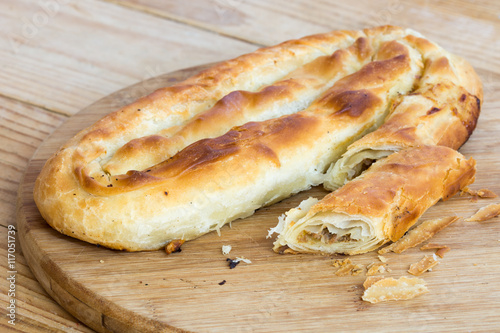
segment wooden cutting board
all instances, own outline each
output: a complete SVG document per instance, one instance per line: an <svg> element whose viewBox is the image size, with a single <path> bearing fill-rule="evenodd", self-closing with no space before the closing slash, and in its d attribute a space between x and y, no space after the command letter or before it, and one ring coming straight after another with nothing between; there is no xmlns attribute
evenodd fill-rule
<svg viewBox="0 0 500 333"><path fill-rule="evenodd" d="M275 226L280 215L310 196L323 197L327 192L320 188L314 188L269 207L258 210L255 215L222 228L221 236L211 233L183 245L182 252L167 255L162 251L131 253L111 250L82 242L60 234L48 226L40 216L33 200L33 184L46 159L62 144L80 130L112 111L159 87L170 85L195 73L205 67L196 67L149 79L106 97L73 116L44 142L33 156L19 190L18 205L18 228L23 251L35 276L51 296L78 319L97 331L131 332L190 331L206 332L373 331L399 332L404 331L494 331L500 328L500 218L481 223L459 221L436 235L432 241L450 246L451 250L431 272L424 273L421 277L428 282L429 293L408 301L370 304L361 300L365 275L338 277L332 264L333 260L344 256L278 255L271 250L273 239L266 239L268 229ZM477 179L473 189L488 188L500 194L500 122L491 101L485 101L478 128L461 150L467 157L472 156L478 161ZM500 198L471 201L469 196L456 196L447 202L440 202L426 213L422 219L455 215L467 217L487 203L500 202ZM398 277L407 273L408 266L428 253L415 248L401 254L387 254L390 272L384 276ZM376 252L351 257L352 262L365 266L378 260ZM232 270L228 265L227 258L244 257L251 260L251 264L241 263ZM221 245L232 245L232 251L227 255L222 254Z"/></svg>

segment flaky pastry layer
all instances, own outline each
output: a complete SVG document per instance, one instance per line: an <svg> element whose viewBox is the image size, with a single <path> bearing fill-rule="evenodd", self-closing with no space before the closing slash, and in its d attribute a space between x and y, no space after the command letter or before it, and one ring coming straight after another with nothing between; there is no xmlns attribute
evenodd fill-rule
<svg viewBox="0 0 500 333"><path fill-rule="evenodd" d="M475 162L472 158L468 160L455 150L442 146L422 146L402 150L374 163L366 172L320 200L312 198L305 201L298 207L287 212L273 231L279 233L273 248L275 252L282 253L289 249L295 252L329 254L340 253L353 255L371 251L390 241L397 241L419 218L429 208L440 200L446 200L474 181L475 169Z"/></svg>

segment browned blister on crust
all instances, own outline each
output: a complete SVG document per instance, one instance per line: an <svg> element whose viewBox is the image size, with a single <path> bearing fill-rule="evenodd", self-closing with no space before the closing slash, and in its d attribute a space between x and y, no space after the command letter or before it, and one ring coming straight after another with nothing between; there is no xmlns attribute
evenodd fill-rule
<svg viewBox="0 0 500 333"><path fill-rule="evenodd" d="M408 36L404 39L426 55L423 74L413 92L396 100L392 111L379 128L353 143L338 161L329 168L324 186L328 189L333 190L359 175L369 165L375 161L399 150L422 145L440 145L457 149L467 141L476 126L480 111L483 95L481 83L471 67L463 60L455 56L438 52L435 45L424 39L414 36Z"/></svg>
<svg viewBox="0 0 500 333"><path fill-rule="evenodd" d="M90 242L113 248L133 251L160 249L174 239L189 240L219 228L230 221L250 215L257 209L324 182L324 173L345 151L347 146L379 126L388 115L394 112L402 96L409 96L425 84L427 91L436 86L434 93L439 100L448 91L459 89L448 83L451 73L462 80L476 75L464 61L450 54L413 31L396 27L378 27L359 31L340 31L306 37L259 50L219 64L171 87L162 88L108 115L76 135L48 160L35 184L34 197L41 214L50 225L62 233ZM479 95L480 83L461 87L469 92L462 106L474 115L468 95ZM427 65L441 57L445 57L450 65ZM463 117L464 126L471 132L475 123ZM445 130L460 131L451 127Z"/></svg>
<svg viewBox="0 0 500 333"><path fill-rule="evenodd" d="M395 242L383 248L378 251L379 254L384 254L390 252L401 253L408 249L417 245L433 237L436 233L458 220L460 218L455 216L449 217L427 220L419 224L419 225L412 229L405 235L401 238Z"/></svg>

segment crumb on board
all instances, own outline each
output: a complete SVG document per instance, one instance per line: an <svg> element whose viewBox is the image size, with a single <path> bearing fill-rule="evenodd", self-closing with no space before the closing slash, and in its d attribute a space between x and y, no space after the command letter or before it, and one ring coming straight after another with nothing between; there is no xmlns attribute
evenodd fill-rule
<svg viewBox="0 0 500 333"><path fill-rule="evenodd" d="M229 254L230 250L231 252L232 246L230 245L222 245L222 254L225 255Z"/></svg>
<svg viewBox="0 0 500 333"><path fill-rule="evenodd" d="M337 267L342 267L347 265L352 264L352 262L350 258L345 258L347 259L335 259L332 264L333 266L339 268Z"/></svg>
<svg viewBox="0 0 500 333"><path fill-rule="evenodd" d="M465 221L470 222L482 222L493 218L499 215L500 215L500 203L494 203L482 207L474 214Z"/></svg>
<svg viewBox="0 0 500 333"><path fill-rule="evenodd" d="M364 280L363 286L365 290L367 289L376 282L385 278L384 276L368 276L365 281Z"/></svg>
<svg viewBox="0 0 500 333"><path fill-rule="evenodd" d="M226 280L224 280L218 283L220 285L224 285L226 282Z"/></svg>
<svg viewBox="0 0 500 333"><path fill-rule="evenodd" d="M99 260L99 261L101 264L104 263L104 260Z"/></svg>
<svg viewBox="0 0 500 333"><path fill-rule="evenodd" d="M401 300L407 300L428 292L428 289L425 281L419 278L412 278L403 276L398 279L390 278L386 278L375 280L371 278L378 278L376 277L368 277L364 284L368 286L363 295L362 300L372 303L378 303L378 302L394 300L396 301Z"/></svg>
<svg viewBox="0 0 500 333"><path fill-rule="evenodd" d="M428 243L419 248L421 249L419 250L427 250L436 249L435 254L441 258L443 258L445 254L451 250L449 246L445 245L442 245L434 243Z"/></svg>
<svg viewBox="0 0 500 333"><path fill-rule="evenodd" d="M478 200L478 198L494 198L498 197L498 195L492 191L488 189L473 190L467 187L461 191L460 196L466 195L467 194L471 196L470 200L474 202Z"/></svg>
<svg viewBox="0 0 500 333"><path fill-rule="evenodd" d="M386 263L388 260L389 259L381 255L378 255L378 258L381 262Z"/></svg>
<svg viewBox="0 0 500 333"><path fill-rule="evenodd" d="M413 275L418 276L422 274L427 271L429 271L439 263L437 259L436 255L425 255L419 262L411 264L409 269L408 270L409 273Z"/></svg>
<svg viewBox="0 0 500 333"><path fill-rule="evenodd" d="M248 259L243 257L236 257L236 260L241 261L245 263L250 264L252 263L251 260Z"/></svg>
<svg viewBox="0 0 500 333"><path fill-rule="evenodd" d="M459 219L459 217L455 216L448 217L429 220L423 222L416 227L412 229L405 235L401 238L395 242L383 248L378 251L379 254L383 254L387 253L391 251L397 253L401 253L408 249L417 245L431 238L438 232Z"/></svg>
<svg viewBox="0 0 500 333"><path fill-rule="evenodd" d="M339 268L335 273L335 275L340 276L344 276L351 275L355 276L361 274L364 270L362 265L357 264L353 264L351 260L348 258L344 259L337 259L331 264L335 267Z"/></svg>
<svg viewBox="0 0 500 333"><path fill-rule="evenodd" d="M181 239L175 239L177 240L173 240L170 242L165 246L165 250L166 254L169 254L177 252L181 252L181 246L184 244L185 240Z"/></svg>
<svg viewBox="0 0 500 333"><path fill-rule="evenodd" d="M243 257L236 257L236 259L226 258L226 261L230 264L228 264L230 269L232 269L236 267L240 262L244 262L248 264L250 264L252 263L251 260L247 259Z"/></svg>
<svg viewBox="0 0 500 333"><path fill-rule="evenodd" d="M382 274L387 272L387 269L386 271L387 264L382 262L373 262L367 266L367 271L366 276L374 276L372 275Z"/></svg>

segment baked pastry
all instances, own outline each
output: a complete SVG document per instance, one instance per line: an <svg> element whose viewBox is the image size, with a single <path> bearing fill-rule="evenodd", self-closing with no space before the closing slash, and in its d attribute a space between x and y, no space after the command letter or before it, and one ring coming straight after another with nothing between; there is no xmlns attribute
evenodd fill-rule
<svg viewBox="0 0 500 333"><path fill-rule="evenodd" d="M326 171L345 151L348 145L379 126L401 97L413 92L418 85L429 55L418 45L430 43L414 31L388 26L358 31L338 31L287 42L221 63L174 86L161 89L105 117L76 135L48 160L35 183L34 197L41 214L52 227L67 235L112 248L132 251L159 249L173 240L189 240L218 229L226 223L252 214L257 208L271 204L298 192L323 183ZM457 75L466 77L475 75L465 63L457 60L453 65ZM433 46L432 53L447 55L440 47Z"/></svg>
<svg viewBox="0 0 500 333"><path fill-rule="evenodd" d="M298 208L292 209L283 216L276 228L270 231L280 233L274 244L273 251L280 253L290 252L331 254L335 253L358 254L371 251L390 241L397 241L418 219L426 210L441 199L446 200L463 188L474 181L475 169L475 162L472 158L467 160L455 150L442 146L424 146L405 149L376 162L365 172L321 200L310 198L302 202Z"/></svg>
<svg viewBox="0 0 500 333"><path fill-rule="evenodd" d="M457 149L467 141L475 128L480 111L482 100L482 85L472 68L462 59L448 53L441 52L437 46L425 40L414 40L414 44L425 57L425 68L420 79L413 92L396 100L394 108L381 127L350 145L347 150L339 160L330 167L323 186L329 190L334 190L357 176L375 161L399 150L420 145L441 145Z"/></svg>

